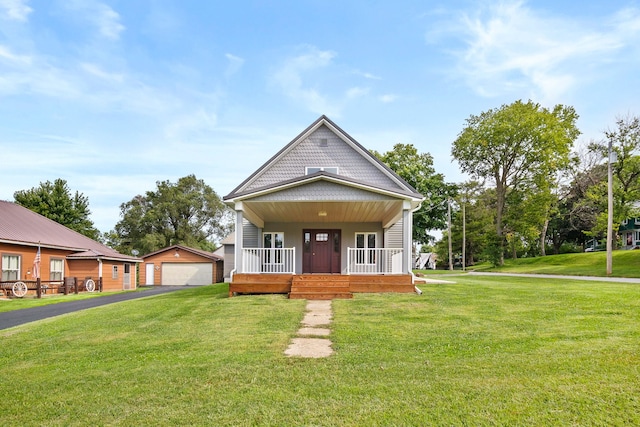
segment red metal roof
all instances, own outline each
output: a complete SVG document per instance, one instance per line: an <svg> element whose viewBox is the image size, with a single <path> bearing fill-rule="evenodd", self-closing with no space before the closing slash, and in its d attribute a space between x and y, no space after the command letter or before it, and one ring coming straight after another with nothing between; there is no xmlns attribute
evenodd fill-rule
<svg viewBox="0 0 640 427"><path fill-rule="evenodd" d="M68 249L79 252L70 256L94 258L111 258L127 260L140 263L140 259L130 256L121 254L113 249L106 246L41 215L14 203L0 200L0 242L26 245Z"/></svg>

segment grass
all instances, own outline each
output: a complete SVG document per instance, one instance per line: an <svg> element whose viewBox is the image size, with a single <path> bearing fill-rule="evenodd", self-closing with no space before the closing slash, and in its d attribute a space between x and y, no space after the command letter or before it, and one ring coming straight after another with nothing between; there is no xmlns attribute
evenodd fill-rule
<svg viewBox="0 0 640 427"><path fill-rule="evenodd" d="M86 292L81 292L77 294L71 292L69 295L59 294L43 294L42 298L38 299L35 295L30 294L22 298L0 298L0 312L4 312L17 310L54 304L98 297L117 294L117 293L128 292L145 291L144 286L134 291L108 292L103 293L99 292L90 293Z"/></svg>
<svg viewBox="0 0 640 427"><path fill-rule="evenodd" d="M492 267L488 262L466 268L469 270L511 273L530 273L606 277L606 252L590 252L586 253L573 253L530 258L506 259L503 267ZM613 277L640 278L640 250L619 250L612 252ZM447 270L419 270L424 275L460 273L460 268L451 272ZM446 268L447 263L445 259L439 266Z"/></svg>
<svg viewBox="0 0 640 427"><path fill-rule="evenodd" d="M552 255L541 257L514 259L505 259L505 265L497 269L488 271L523 273L543 273L547 274L588 275L600 277L606 277L606 252L592 252L588 253L580 253ZM612 252L613 277L640 277L640 250L620 250Z"/></svg>
<svg viewBox="0 0 640 427"><path fill-rule="evenodd" d="M150 298L96 308L0 332L0 395L6 398L0 414L0 425L334 425L640 425L640 285L502 277L456 276L456 284L420 286L424 294L359 294L352 300L335 300L331 337L336 354L326 359L287 358L283 354L304 316L304 301L275 296L226 297L226 284L187 289Z"/></svg>

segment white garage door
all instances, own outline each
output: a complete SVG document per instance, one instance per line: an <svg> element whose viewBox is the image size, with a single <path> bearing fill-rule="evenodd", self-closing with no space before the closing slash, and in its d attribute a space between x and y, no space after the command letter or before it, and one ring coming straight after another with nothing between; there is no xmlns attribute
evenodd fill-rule
<svg viewBox="0 0 640 427"><path fill-rule="evenodd" d="M162 285L208 285L212 283L212 275L213 267L211 263L162 263Z"/></svg>

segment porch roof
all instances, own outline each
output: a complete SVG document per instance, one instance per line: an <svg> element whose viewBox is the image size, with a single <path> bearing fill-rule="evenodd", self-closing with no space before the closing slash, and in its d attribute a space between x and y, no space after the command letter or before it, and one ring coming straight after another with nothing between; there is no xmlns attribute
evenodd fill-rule
<svg viewBox="0 0 640 427"><path fill-rule="evenodd" d="M242 210L246 218L255 224L260 226L267 222L381 222L385 227L400 219L403 209L415 210L419 208L423 198L420 194L372 186L370 184L326 172L319 172L314 174L293 179L239 194L226 202L237 210Z"/></svg>

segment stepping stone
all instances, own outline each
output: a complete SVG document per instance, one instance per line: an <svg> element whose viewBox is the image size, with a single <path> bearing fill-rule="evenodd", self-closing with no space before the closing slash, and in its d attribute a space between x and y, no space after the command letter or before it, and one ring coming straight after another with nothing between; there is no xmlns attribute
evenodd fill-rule
<svg viewBox="0 0 640 427"><path fill-rule="evenodd" d="M327 357L334 353L331 347L332 342L328 339L318 338L294 338L285 353L285 355L292 357L319 358Z"/></svg>

